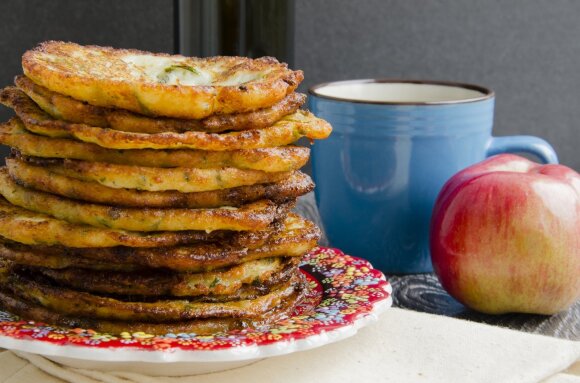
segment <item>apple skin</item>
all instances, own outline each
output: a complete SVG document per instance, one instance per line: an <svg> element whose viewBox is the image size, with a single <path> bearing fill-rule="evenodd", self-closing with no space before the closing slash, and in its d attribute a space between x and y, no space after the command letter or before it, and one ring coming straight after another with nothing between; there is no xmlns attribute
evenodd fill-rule
<svg viewBox="0 0 580 383"><path fill-rule="evenodd" d="M580 296L580 175L570 168L560 165L540 165L516 155L500 154L467 168L453 176L443 187L435 204L431 223L430 246L434 269L444 289L453 297L468 307L484 313L497 314L512 312L530 313L550 315L568 309Z"/></svg>

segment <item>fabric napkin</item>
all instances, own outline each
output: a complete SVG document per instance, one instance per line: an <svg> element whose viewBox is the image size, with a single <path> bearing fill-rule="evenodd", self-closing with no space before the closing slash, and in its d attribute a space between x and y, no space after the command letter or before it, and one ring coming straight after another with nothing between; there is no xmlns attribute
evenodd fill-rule
<svg viewBox="0 0 580 383"><path fill-rule="evenodd" d="M26 354L17 355L7 351L0 354L0 382L13 383L45 382L50 383L72 382L77 383L177 383L196 382L201 383L236 382L310 382L314 379L321 382L466 382L546 382L553 383L580 382L580 343L506 329L462 320L392 308L380 316L378 322L360 330L358 334L346 340L316 349L263 360L237 369L191 377L149 377L132 373L112 373L66 368L36 355Z"/></svg>

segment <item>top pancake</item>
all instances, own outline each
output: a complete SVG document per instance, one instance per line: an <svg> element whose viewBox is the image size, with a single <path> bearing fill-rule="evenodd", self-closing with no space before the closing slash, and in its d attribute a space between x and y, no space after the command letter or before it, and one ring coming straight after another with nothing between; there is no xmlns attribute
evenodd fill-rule
<svg viewBox="0 0 580 383"><path fill-rule="evenodd" d="M236 57L191 58L178 55L156 54L135 50L114 49L109 47L87 46L64 42L48 41L25 53L22 59L23 73L34 82L51 90L97 106L121 108L145 115L192 119L200 119L215 114L237 113L250 111L270 106L281 100L295 89L303 79L303 72L289 70L287 66L270 57L255 59Z"/></svg>

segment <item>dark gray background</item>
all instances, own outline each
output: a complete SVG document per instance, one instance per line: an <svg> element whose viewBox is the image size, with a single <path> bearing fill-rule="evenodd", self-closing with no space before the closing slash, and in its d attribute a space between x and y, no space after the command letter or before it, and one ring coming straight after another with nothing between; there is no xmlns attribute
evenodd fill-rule
<svg viewBox="0 0 580 383"><path fill-rule="evenodd" d="M305 87L319 82L352 78L391 77L446 80L479 83L497 91L495 135L524 134L540 135L551 142L558 152L562 163L580 170L578 122L580 115L580 2L572 0L513 0L509 1L411 0L296 0L295 67L303 69L306 75ZM1 0L0 8L0 54L3 59L0 69L0 84L9 84L20 69L19 60L23 51L46 39L61 39L87 43L169 52L173 51L173 2L168 0L105 0L79 1ZM11 114L2 109L0 118L5 119Z"/></svg>
<svg viewBox="0 0 580 383"><path fill-rule="evenodd" d="M173 2L169 0L88 0L0 0L0 56L2 60L0 67L0 86L12 84L14 75L22 73L20 61L23 53L41 41L52 40L74 41L83 44L93 44L173 53ZM0 121L6 120L12 115L12 111L0 106ZM0 157L9 151L1 146Z"/></svg>
<svg viewBox="0 0 580 383"><path fill-rule="evenodd" d="M580 2L571 0L509 0L462 1L458 0L302 0L296 10L296 66L305 71L307 84L349 78L396 77L446 80L478 83L496 90L496 114L494 131L496 135L529 134L542 136L556 148L561 162L580 171L580 129Z"/></svg>

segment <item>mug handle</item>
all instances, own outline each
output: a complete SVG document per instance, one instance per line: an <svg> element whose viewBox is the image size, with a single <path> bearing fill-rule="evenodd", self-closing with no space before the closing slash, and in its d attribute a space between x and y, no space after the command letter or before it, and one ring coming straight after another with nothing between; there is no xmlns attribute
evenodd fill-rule
<svg viewBox="0 0 580 383"><path fill-rule="evenodd" d="M512 152L520 152L532 154L540 159L543 163L550 164L558 164L558 158L556 153L552 146L545 140L534 136L528 136L522 135L520 136L492 137L488 143L486 154L487 157L501 153Z"/></svg>

